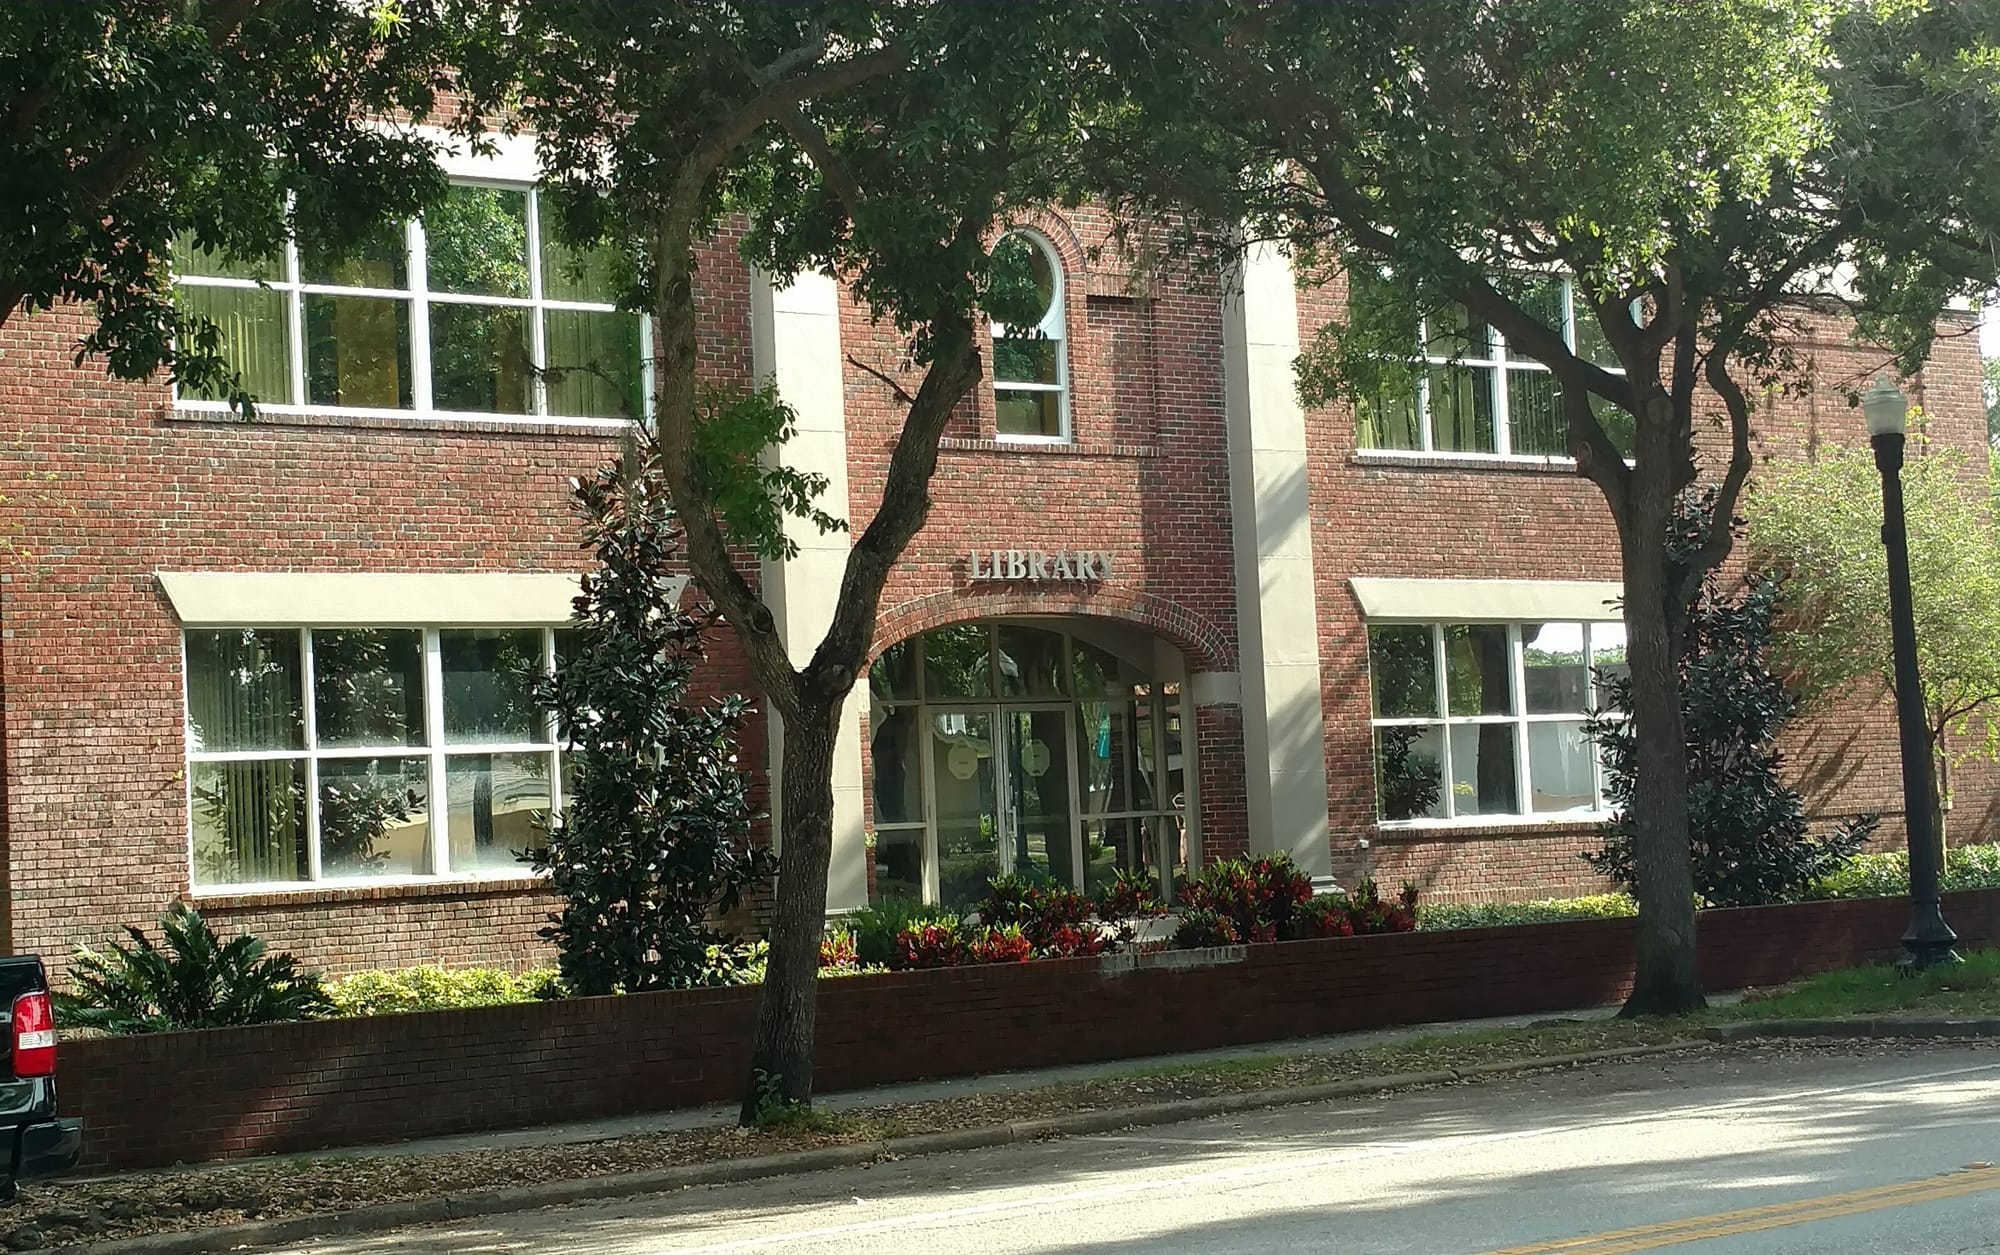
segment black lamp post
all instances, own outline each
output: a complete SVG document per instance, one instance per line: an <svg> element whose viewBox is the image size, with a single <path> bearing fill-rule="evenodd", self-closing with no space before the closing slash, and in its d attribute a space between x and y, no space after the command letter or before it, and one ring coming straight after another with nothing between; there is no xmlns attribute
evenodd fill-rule
<svg viewBox="0 0 2000 1255"><path fill-rule="evenodd" d="M1942 916L1940 897L1941 855L1933 825L1933 777L1928 730L1924 717L1917 656L1901 470L1904 463L1907 406L1904 394L1883 376L1861 398L1876 465L1882 477L1884 517L1882 536L1887 558L1896 706L1898 719L1912 914L1903 938L1903 967L1914 969L1961 961L1954 948L1957 937Z"/></svg>

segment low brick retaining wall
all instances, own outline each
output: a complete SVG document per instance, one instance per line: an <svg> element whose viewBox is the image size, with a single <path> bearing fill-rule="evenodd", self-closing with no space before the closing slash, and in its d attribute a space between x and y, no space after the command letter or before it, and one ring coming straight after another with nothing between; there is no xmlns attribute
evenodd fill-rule
<svg viewBox="0 0 2000 1255"><path fill-rule="evenodd" d="M62 1110L85 1119L87 1163L121 1168L282 1153L608 1116L734 1100L740 1091L758 990L730 988L64 1043L60 1061ZM1572 1010L1615 1002L1629 990L1633 948L1631 920L1592 920L1530 926L1282 943L1214 953L1205 967L1079 959L866 976L822 982L819 990L818 1085L825 1089L1156 1054L1437 1020ZM1700 931L1702 979L1713 990L1777 984L1803 974L1893 956L1908 907L1897 898L1705 912ZM1969 944L1990 943L2000 922L2000 890L1948 895L1946 914Z"/></svg>

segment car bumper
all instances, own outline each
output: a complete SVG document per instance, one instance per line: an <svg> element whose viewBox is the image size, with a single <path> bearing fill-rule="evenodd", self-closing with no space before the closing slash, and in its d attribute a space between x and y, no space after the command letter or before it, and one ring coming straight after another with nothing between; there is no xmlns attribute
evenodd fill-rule
<svg viewBox="0 0 2000 1255"><path fill-rule="evenodd" d="M21 1134L18 1179L27 1179L54 1176L74 1168L82 1153L82 1120L60 1119L22 1127Z"/></svg>

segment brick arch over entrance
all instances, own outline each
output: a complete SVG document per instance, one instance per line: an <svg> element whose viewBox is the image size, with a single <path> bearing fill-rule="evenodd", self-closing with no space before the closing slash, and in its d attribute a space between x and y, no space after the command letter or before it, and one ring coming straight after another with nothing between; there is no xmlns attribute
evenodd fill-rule
<svg viewBox="0 0 2000 1255"><path fill-rule="evenodd" d="M1187 660L1190 673L1233 672L1237 667L1235 644L1218 624L1186 606L1160 596L1136 590L1103 588L1069 594L1043 591L939 592L903 602L879 615L874 652L878 654L895 644L929 630L965 620L1021 616L1067 616L1104 618L1141 627L1177 648Z"/></svg>

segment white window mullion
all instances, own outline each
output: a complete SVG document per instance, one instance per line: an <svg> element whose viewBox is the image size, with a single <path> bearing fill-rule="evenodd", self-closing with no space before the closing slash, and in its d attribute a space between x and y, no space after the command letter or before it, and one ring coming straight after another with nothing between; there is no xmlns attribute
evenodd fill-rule
<svg viewBox="0 0 2000 1255"><path fill-rule="evenodd" d="M446 759L444 749L444 733L441 652L438 629L425 629L423 635L425 686L425 728L428 747L430 870L432 875L443 875L449 871L448 846L448 805Z"/></svg>
<svg viewBox="0 0 2000 1255"><path fill-rule="evenodd" d="M1446 680L1445 630L1442 624L1432 624L1436 697L1440 734L1440 750L1441 792L1445 800L1444 818L1456 817L1456 805L1452 756L1452 728Z"/></svg>
<svg viewBox="0 0 2000 1255"><path fill-rule="evenodd" d="M433 411L427 261L427 242L421 221L413 218L406 227L408 255L411 343L412 399L415 410L427 413Z"/></svg>
<svg viewBox="0 0 2000 1255"><path fill-rule="evenodd" d="M1504 456L1512 454L1511 420L1508 404L1508 374L1507 353L1503 336L1495 329L1490 329L1490 351L1492 355L1489 384L1491 392L1495 434L1495 453Z"/></svg>
<svg viewBox="0 0 2000 1255"><path fill-rule="evenodd" d="M527 259L531 306L530 311L530 350L535 367L532 384L532 413L544 416L548 411L545 379L542 372L547 369L549 360L546 339L546 316L542 304L544 298L539 225L539 192L531 190L526 198Z"/></svg>
<svg viewBox="0 0 2000 1255"><path fill-rule="evenodd" d="M296 240L287 240L285 252L285 275L287 282L285 294L289 309L290 368L289 375L290 398L293 405L307 405L304 318L301 266Z"/></svg>
<svg viewBox="0 0 2000 1255"><path fill-rule="evenodd" d="M316 673L312 632L308 629L300 629L301 653L303 664L303 694L304 742L306 749L307 828L308 880L316 882L322 879L322 860L319 835L320 821L320 792L318 778L316 723Z"/></svg>
<svg viewBox="0 0 2000 1255"><path fill-rule="evenodd" d="M557 711L543 710L545 734L551 746L547 756L549 767L551 820L561 814L564 802L561 760L563 749ZM544 631L544 675L553 676L556 664L555 643L555 629L549 629Z"/></svg>
<svg viewBox="0 0 2000 1255"><path fill-rule="evenodd" d="M1517 806L1521 815L1533 814L1531 787L1531 766L1529 760L1529 723L1526 710L1524 644L1520 625L1511 623L1508 627L1511 665L1510 682L1514 693L1516 732Z"/></svg>

